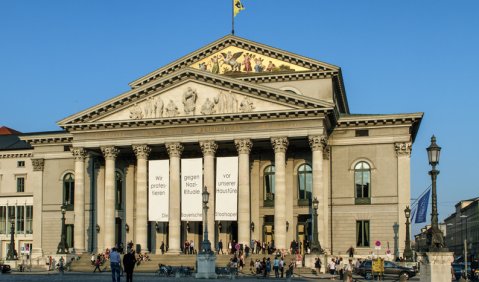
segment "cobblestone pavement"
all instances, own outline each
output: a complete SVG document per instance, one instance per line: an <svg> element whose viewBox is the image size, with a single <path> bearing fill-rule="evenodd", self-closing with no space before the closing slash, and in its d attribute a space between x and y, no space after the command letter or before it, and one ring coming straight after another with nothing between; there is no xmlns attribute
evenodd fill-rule
<svg viewBox="0 0 479 282"><path fill-rule="evenodd" d="M108 282L112 281L111 277L111 273L106 272L104 273L77 273L67 272L63 274L50 272L48 273L44 272L36 273L17 273L16 272L9 274L0 274L0 281L23 281L27 282L31 281L40 282L46 281L51 282L59 281L84 282ZM196 279L192 277L183 277L179 278L171 277L169 278L159 277L153 274L137 273L132 277L135 282L166 281L195 281ZM307 277L305 276L296 276L291 279L291 281L341 281L339 280L330 280L330 278L325 276L320 277L312 276ZM282 281L289 281L285 278L281 279L276 279L271 277L267 279L251 276L239 276L233 280L250 281L266 280L273 281L277 280ZM362 282L367 280L355 276L355 282ZM233 279L227 278L220 278L215 281L230 281ZM419 277L414 277L409 281L419 281ZM127 280L124 275L121 279L122 282ZM399 281L397 280L383 280L386 281ZM203 278L197 281L205 281Z"/></svg>

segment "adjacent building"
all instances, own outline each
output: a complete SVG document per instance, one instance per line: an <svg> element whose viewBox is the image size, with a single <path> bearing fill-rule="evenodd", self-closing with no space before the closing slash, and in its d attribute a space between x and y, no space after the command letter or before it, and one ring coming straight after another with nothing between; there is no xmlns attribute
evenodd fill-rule
<svg viewBox="0 0 479 282"><path fill-rule="evenodd" d="M355 114L350 112L343 77L339 67L235 36L228 35L130 83L130 90L102 103L57 122L62 131L12 135L23 141L21 148L0 148L0 237L2 241L1 255L5 258L8 241L8 223L11 217L17 222L16 238L17 250L28 243L34 257L55 253L60 239L62 203L66 205L67 242L72 251L79 253L104 250L120 243L133 242L144 251L159 252L161 242L165 242L170 253L180 253L184 241L194 241L197 249L202 238L203 225L195 207L202 205L194 198L205 186L209 193L208 228L213 248L220 239L225 245L232 240L246 245L253 240L273 243L275 248L288 251L291 241L296 240L306 247L316 226L322 248L333 254L343 254L353 245L357 254L368 255L379 242L384 253L389 245L393 254L402 255L405 238L405 207L410 204L410 164L411 150L423 113ZM312 222L313 198L318 200L318 222ZM152 219L152 212L163 209L162 217ZM233 161L232 166L217 165L226 158ZM162 170L152 170L155 160L163 165ZM219 207L226 208L228 212L218 212ZM220 191L220 185L231 185ZM228 192L228 199L219 194Z"/></svg>
<svg viewBox="0 0 479 282"><path fill-rule="evenodd" d="M455 255L459 256L464 254L465 246L467 247L468 254L477 257L479 249L479 197L477 198L459 201L455 206L456 211L447 217L444 221L447 231L445 242L450 251L453 251Z"/></svg>

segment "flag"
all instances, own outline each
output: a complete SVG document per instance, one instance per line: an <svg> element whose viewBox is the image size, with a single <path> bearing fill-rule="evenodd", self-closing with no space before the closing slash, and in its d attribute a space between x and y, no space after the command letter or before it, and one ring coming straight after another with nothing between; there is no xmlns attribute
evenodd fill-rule
<svg viewBox="0 0 479 282"><path fill-rule="evenodd" d="M430 189L419 199L417 209L415 223L422 223L426 222L426 217L428 206L429 198L431 189L430 191Z"/></svg>
<svg viewBox="0 0 479 282"><path fill-rule="evenodd" d="M413 207L413 208L411 212L411 223L412 223L414 222L417 211L417 206Z"/></svg>
<svg viewBox="0 0 479 282"><path fill-rule="evenodd" d="M235 16L241 11L245 9L243 5L240 0L233 0L233 6L234 16Z"/></svg>

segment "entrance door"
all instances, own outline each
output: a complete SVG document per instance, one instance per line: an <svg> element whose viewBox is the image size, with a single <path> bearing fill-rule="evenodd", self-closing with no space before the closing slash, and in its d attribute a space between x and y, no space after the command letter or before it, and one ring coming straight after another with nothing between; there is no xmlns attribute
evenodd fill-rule
<svg viewBox="0 0 479 282"><path fill-rule="evenodd" d="M273 223L265 223L263 227L263 243L264 241L267 245L268 244L274 240L274 227Z"/></svg>

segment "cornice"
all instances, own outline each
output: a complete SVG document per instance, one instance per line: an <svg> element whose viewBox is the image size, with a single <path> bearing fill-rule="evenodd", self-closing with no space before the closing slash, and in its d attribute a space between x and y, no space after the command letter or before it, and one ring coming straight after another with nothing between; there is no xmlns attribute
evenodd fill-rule
<svg viewBox="0 0 479 282"><path fill-rule="evenodd" d="M410 113L408 114L402 114L380 115L356 115L340 116L337 122L338 128L342 128L364 126L389 125L405 124L409 124L420 121L423 117L423 113Z"/></svg>
<svg viewBox="0 0 479 282"><path fill-rule="evenodd" d="M60 133L56 134L40 134L36 135L20 136L20 139L27 142L31 145L65 145L70 144L73 140L73 136L69 133Z"/></svg>
<svg viewBox="0 0 479 282"><path fill-rule="evenodd" d="M237 79L250 82L257 83L264 83L275 82L290 81L305 80L318 79L331 78L337 75L339 73L336 71L327 71L317 72L306 71L302 72L275 73L246 74L242 75L226 75Z"/></svg>
<svg viewBox="0 0 479 282"><path fill-rule="evenodd" d="M157 127L191 125L215 124L227 122L264 121L275 119L306 118L322 116L323 117L334 111L330 108L321 108L319 109L309 109L287 110L271 112L236 113L232 114L220 114L199 116L187 117L163 118L159 119L127 120L119 121L97 122L88 123L68 124L64 126L65 129L73 133L76 131L88 132L89 131L107 131L119 129L153 128Z"/></svg>
<svg viewBox="0 0 479 282"><path fill-rule="evenodd" d="M228 35L195 51L179 59L140 78L128 84L133 88L135 88L149 83L154 80L158 79L165 75L178 71L178 70L191 65L217 52L230 46L234 46L252 52L256 53L307 68L313 71L335 70L340 69L336 66L315 60L263 44L252 41L232 35Z"/></svg>
<svg viewBox="0 0 479 282"><path fill-rule="evenodd" d="M1 152L0 155L0 159L15 158L29 158L33 157L33 153L31 152L21 152L23 153L17 152L10 152L12 153Z"/></svg>

